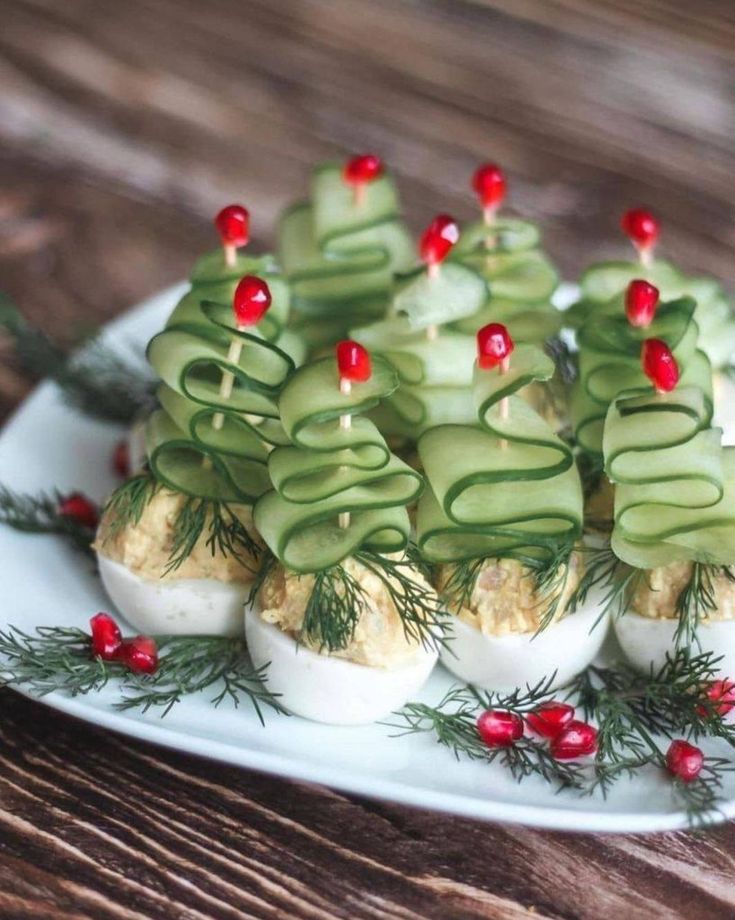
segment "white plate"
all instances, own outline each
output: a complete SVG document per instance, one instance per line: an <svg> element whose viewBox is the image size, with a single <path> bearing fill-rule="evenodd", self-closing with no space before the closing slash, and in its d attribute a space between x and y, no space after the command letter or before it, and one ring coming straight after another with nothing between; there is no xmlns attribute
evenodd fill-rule
<svg viewBox="0 0 735 920"><path fill-rule="evenodd" d="M483 819L578 831L664 831L686 826L686 816L675 808L668 783L656 772L631 782L621 781L607 801L565 793L557 795L541 780L527 779L519 786L499 767L456 761L449 750L440 747L427 735L394 739L386 727L340 728L317 725L298 718L269 715L264 729L249 708L211 708L205 696L188 697L167 716L116 712L111 706L112 692L71 699L57 692L45 697L46 704L97 725L183 751L295 779L325 784L345 791ZM84 418L67 409L53 384L43 384L22 406L0 435L0 482L22 491L81 489L101 501L115 484L110 468L110 452L122 433L115 427ZM38 625L86 625L91 614L111 607L89 563L53 538L25 536L0 527L0 577L5 590L0 621L32 632ZM184 287L177 286L155 297L110 326L108 332L116 342L145 342L162 324ZM427 701L437 701L452 681L439 667L421 697ZM725 816L735 816L735 775L726 780L727 801L722 810Z"/></svg>

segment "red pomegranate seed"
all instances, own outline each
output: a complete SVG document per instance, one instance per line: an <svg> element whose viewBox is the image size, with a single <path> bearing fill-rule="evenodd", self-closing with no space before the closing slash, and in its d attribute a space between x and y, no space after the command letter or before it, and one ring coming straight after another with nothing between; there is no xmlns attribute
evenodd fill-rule
<svg viewBox="0 0 735 920"><path fill-rule="evenodd" d="M671 742L666 755L666 765L670 773L684 782L688 783L696 779L701 771L704 760L703 752L697 747L682 739L678 739Z"/></svg>
<svg viewBox="0 0 735 920"><path fill-rule="evenodd" d="M653 214L645 209L636 208L626 211L622 218L621 223L622 230L638 248L648 249L656 243L660 230L660 223Z"/></svg>
<svg viewBox="0 0 735 920"><path fill-rule="evenodd" d="M715 713L721 716L728 714L735 706L735 682L727 678L715 680L708 684L705 690L705 696L716 705L710 706L697 706L698 715L705 716L711 713Z"/></svg>
<svg viewBox="0 0 735 920"><path fill-rule="evenodd" d="M370 379L372 371L370 354L362 345L353 340L344 340L337 343L336 350L337 362L340 378L353 382L364 382Z"/></svg>
<svg viewBox="0 0 735 920"><path fill-rule="evenodd" d="M233 308L237 324L241 326L250 326L258 324L271 305L271 295L267 283L262 279L253 275L246 275L239 282L234 293Z"/></svg>
<svg viewBox="0 0 735 920"><path fill-rule="evenodd" d="M122 440L117 443L114 449L112 457L112 466L117 475L123 478L127 478L130 474L129 446L126 440Z"/></svg>
<svg viewBox="0 0 735 920"><path fill-rule="evenodd" d="M643 328L648 327L655 317L656 310L659 300L659 290L647 281L641 279L637 279L630 282L625 294L625 307L628 320L632 326Z"/></svg>
<svg viewBox="0 0 735 920"><path fill-rule="evenodd" d="M490 323L480 329L477 333L478 363L482 369L491 369L496 367L509 357L514 348L514 343L505 326L499 323Z"/></svg>
<svg viewBox="0 0 735 920"><path fill-rule="evenodd" d="M100 612L91 618L90 623L92 639L92 650L94 655L106 661L115 660L118 656L122 643L122 634L115 620L108 614Z"/></svg>
<svg viewBox="0 0 735 920"><path fill-rule="evenodd" d="M158 653L155 640L150 637L140 635L123 641L120 651L120 657L131 672L149 674L154 673L158 666Z"/></svg>
<svg viewBox="0 0 735 920"><path fill-rule="evenodd" d="M214 222L223 244L239 247L244 246L249 242L249 211L239 204L233 204L223 208L217 215Z"/></svg>
<svg viewBox="0 0 735 920"><path fill-rule="evenodd" d="M63 498L59 501L58 511L61 516L67 517L72 519L83 526L93 529L97 527L99 520L99 516L98 509L90 499L80 492L74 492Z"/></svg>
<svg viewBox="0 0 735 920"><path fill-rule="evenodd" d="M597 746L597 730L591 725L579 720L571 720L561 732L551 740L550 749L552 756L559 760L568 760L595 753Z"/></svg>
<svg viewBox="0 0 735 920"><path fill-rule="evenodd" d="M489 747L509 747L523 736L523 720L519 715L503 710L487 710L478 717L477 724L477 730L483 742Z"/></svg>
<svg viewBox="0 0 735 920"><path fill-rule="evenodd" d="M453 218L445 214L439 214L432 221L422 235L420 242L420 258L429 265L437 265L443 261L456 243L459 237L459 228Z"/></svg>
<svg viewBox="0 0 735 920"><path fill-rule="evenodd" d="M653 338L644 340L641 350L641 364L644 372L659 393L671 392L677 385L679 380L679 369L675 357L664 341L660 339Z"/></svg>
<svg viewBox="0 0 735 920"><path fill-rule="evenodd" d="M381 158L373 154L362 154L354 157L348 160L343 169L343 178L346 183L353 185L365 184L373 181L381 176L383 172L383 164Z"/></svg>
<svg viewBox="0 0 735 920"><path fill-rule="evenodd" d="M555 700L550 700L541 704L526 716L526 722L531 730L540 735L547 738L555 738L566 728L573 719L575 710L571 705Z"/></svg>
<svg viewBox="0 0 735 920"><path fill-rule="evenodd" d="M506 194L506 180L503 172L500 167L493 163L485 163L476 170L472 179L472 187L484 209L496 209L502 202Z"/></svg>

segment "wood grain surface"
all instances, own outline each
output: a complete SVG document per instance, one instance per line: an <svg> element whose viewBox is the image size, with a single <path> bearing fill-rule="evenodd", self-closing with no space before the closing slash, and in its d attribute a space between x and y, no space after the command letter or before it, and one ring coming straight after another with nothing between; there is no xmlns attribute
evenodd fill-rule
<svg viewBox="0 0 735 920"><path fill-rule="evenodd" d="M665 252L685 265L735 281L735 4L726 0L511 0L423 2L329 0L0 0L0 285L30 317L63 342L186 274L193 258L214 242L210 216L225 202L242 198L252 209L257 247L270 244L278 209L304 191L309 166L324 157L369 149L381 152L398 175L409 221L416 230L438 209L469 217L468 175L480 158L496 158L509 171L512 206L543 224L547 246L570 278L590 259L625 251L616 227L620 212L632 203L653 207L663 219ZM642 838L568 835L489 825L351 797L177 755L90 728L5 691L0 698L0 918L213 919L226 918L657 918L735 917L735 830L731 824L701 835L680 833ZM6 415L30 387L6 359L0 363L0 412Z"/></svg>

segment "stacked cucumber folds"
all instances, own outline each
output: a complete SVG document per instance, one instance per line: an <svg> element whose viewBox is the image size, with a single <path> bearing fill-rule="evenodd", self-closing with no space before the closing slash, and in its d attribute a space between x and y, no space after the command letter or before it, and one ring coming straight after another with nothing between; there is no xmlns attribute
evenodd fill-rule
<svg viewBox="0 0 735 920"><path fill-rule="evenodd" d="M346 560L356 560L387 586L409 638L430 642L437 611L433 592L425 591L412 557L406 554L411 528L406 506L416 501L423 487L422 476L389 451L383 436L365 413L397 388L396 374L384 358L371 358L360 344L347 340L337 345L337 357L322 358L299 369L284 388L280 401L281 420L291 445L274 449L267 464L274 487L259 499L255 507L255 522L270 550L289 574L310 575L311 590L299 636L311 645L330 652L342 650L352 639L360 606L370 601L345 566ZM342 586L352 582L355 594L343 595ZM350 605L357 599L357 611Z"/></svg>
<svg viewBox="0 0 735 920"><path fill-rule="evenodd" d="M618 613L628 612L616 621L616 629L624 650L633 663L647 670L651 663L664 663L666 653L673 654L677 646L686 645L725 655L721 666L729 672L735 664L735 626L729 621L734 615L735 587L730 566L735 562L735 449L721 446L721 429L711 427L712 406L709 394L695 382L687 382L668 343L651 337L642 343L641 363L650 385L622 393L612 402L605 420L603 446L606 473L615 486L614 524L610 548L619 562L609 581L610 597L618 596Z"/></svg>
<svg viewBox="0 0 735 920"><path fill-rule="evenodd" d="M670 262L654 258L654 248L661 230L658 221L651 213L640 209L631 209L623 215L622 228L633 244L639 255L639 260L603 262L592 266L580 278L581 300L567 313L566 320L577 329L589 317L617 312L616 299L633 279L643 279L654 285L664 301L690 297L696 302L695 320L699 331L699 346L705 353L716 370L729 365L735 352L735 314L732 301L719 282L710 277L686 275Z"/></svg>
<svg viewBox="0 0 735 920"><path fill-rule="evenodd" d="M312 178L309 200L294 205L285 212L279 226L279 257L292 288L295 327L303 333L314 351L330 346L346 335L349 328L381 317L387 308L389 291L394 273L407 270L413 263L413 245L401 218L398 198L394 183L378 158L372 155L354 157L344 165L325 164L316 168Z"/></svg>
<svg viewBox="0 0 735 920"><path fill-rule="evenodd" d="M474 336L452 328L453 322L476 314L488 300L488 285L478 271L447 258L459 237L459 227L449 215L440 214L435 217L422 236L420 244L421 266L396 278L389 314L384 320L352 330L354 338L387 361L394 370L399 382L398 388L388 395L372 415L383 433L399 441L414 442L423 431L453 420L470 422L473 417L471 394L471 370L475 347Z"/></svg>
<svg viewBox="0 0 735 920"><path fill-rule="evenodd" d="M506 179L500 167L491 162L480 166L473 175L472 185L482 209L482 219L471 223L463 229L450 258L479 272L488 284L488 298L479 312L452 322L453 329L473 335L488 322L501 322L512 328L515 341L541 345L559 333L562 324L561 315L550 301L559 283L558 273L549 258L540 247L540 232L535 224L498 213L506 194Z"/></svg>
<svg viewBox="0 0 735 920"><path fill-rule="evenodd" d="M528 384L549 379L554 371L553 361L534 344L515 345L503 324L489 324L478 332L478 358L473 371L474 422L439 426L422 434L417 448L430 486L420 500L417 520L418 544L424 558L437 565L437 584L453 615L454 638L441 660L460 677L482 687L516 686L535 681L556 668L557 683L562 683L591 661L604 635L604 625L591 632L598 616L595 611L564 616L577 583L580 562L574 546L582 534L582 491L570 448L518 393Z"/></svg>
<svg viewBox="0 0 735 920"><path fill-rule="evenodd" d="M251 521L251 505L271 485L266 465L271 448L288 440L279 419L278 394L304 352L296 335L284 329L289 309L289 288L270 257L249 257L238 254L237 247L247 241L247 211L233 205L218 215L218 226L229 215L223 250L204 256L194 267L191 288L176 306L164 329L149 342L148 359L161 379L156 395L160 405L145 423L146 467L122 486L109 499L96 546L114 577L104 578L109 592L128 620L138 625L145 616L147 632L242 632L242 615L234 601L242 602L243 587L252 582L261 547ZM214 589L212 609L222 600L228 616L207 618L207 605L183 588L176 599L163 588L173 591L185 581L205 582ZM145 594L150 583L155 583L155 599ZM131 583L122 590L119 580Z"/></svg>

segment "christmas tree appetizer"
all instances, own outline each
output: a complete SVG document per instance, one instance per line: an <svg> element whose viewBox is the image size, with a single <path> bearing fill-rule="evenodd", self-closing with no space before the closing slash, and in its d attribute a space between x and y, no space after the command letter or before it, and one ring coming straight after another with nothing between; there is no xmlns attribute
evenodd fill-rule
<svg viewBox="0 0 735 920"><path fill-rule="evenodd" d="M498 689L531 686L555 671L553 686L562 685L591 661L603 640L607 628L594 605L573 613L569 606L579 579L580 558L574 547L582 532L582 493L570 447L554 434L546 422L517 393L529 382L548 379L554 372L553 362L535 345L514 343L503 324L491 324L478 331L473 391L476 423L439 426L422 435L418 447L429 485L419 503L417 522L418 544L424 558L436 566L436 586L451 611L453 636L441 652L443 664L462 679L480 688Z"/></svg>
<svg viewBox="0 0 735 920"><path fill-rule="evenodd" d="M349 340L338 344L335 357L325 357L298 370L284 387L279 401L282 423L293 444L273 450L268 464L274 487L255 503L254 521L273 556L264 561L256 605L246 612L246 640L256 667L269 662L269 686L287 709L314 720L343 724L369 722L397 708L422 685L434 665L441 614L439 601L414 553L407 549L410 529L406 505L415 501L423 486L421 475L391 454L382 436L363 413L396 390L397 378L388 362Z"/></svg>
<svg viewBox="0 0 735 920"><path fill-rule="evenodd" d="M473 335L488 322L500 322L512 326L516 341L542 344L560 331L562 323L560 314L550 302L558 283L558 274L548 257L540 248L540 232L533 223L498 214L505 199L507 187L506 178L500 167L493 163L485 163L475 171L471 183L482 210L482 218L464 228L451 257L478 271L488 281L489 297L480 311L453 324L458 330Z"/></svg>
<svg viewBox="0 0 735 920"><path fill-rule="evenodd" d="M253 580L260 548L251 520L251 505L270 485L266 464L271 446L288 442L279 420L276 396L294 367L294 359L273 340L283 343L282 323L288 312L288 288L267 257L245 258L234 247L246 241L247 233L235 238L229 222L222 253L205 257L196 265L192 287L175 309L164 330L149 342L148 358L161 380L156 393L160 406L145 423L146 465L145 469L122 485L109 499L96 540L100 571L107 591L127 620L144 632L158 634L237 634L242 632L242 605ZM245 210L229 208L223 214L242 218ZM263 275L241 273L256 266Z"/></svg>
<svg viewBox="0 0 735 920"><path fill-rule="evenodd" d="M566 319L571 325L579 326L589 315L615 311L615 300L633 279L646 280L657 288L663 301L689 296L693 298L697 305L694 317L699 329L699 347L705 352L714 368L719 369L729 364L735 351L735 318L732 302L717 280L703 276L690 276L683 273L670 262L654 258L655 247L660 233L660 223L653 214L643 209L637 208L626 211L620 225L638 253L638 260L604 262L589 267L580 280L581 300L567 314Z"/></svg>
<svg viewBox="0 0 735 920"><path fill-rule="evenodd" d="M377 156L367 154L351 158L344 165L325 164L316 168L312 177L310 199L290 207L282 217L279 229L279 256L292 287L295 327L305 335L315 350L331 345L346 335L349 328L384 315L394 272L407 270L413 263L413 244L401 220L398 199L393 181Z"/></svg>
<svg viewBox="0 0 735 920"><path fill-rule="evenodd" d="M419 251L422 264L410 272L396 277L390 313L386 319L353 330L352 335L372 352L382 355L396 371L400 385L374 412L373 417L384 435L414 443L423 430L450 421L472 421L473 413L470 388L472 360L474 355L474 337L451 328L453 323L478 312L487 300L488 291L486 282L476 270L447 259L459 236L458 225L449 215L441 214L435 217L421 237Z"/></svg>
<svg viewBox="0 0 735 920"><path fill-rule="evenodd" d="M700 386L685 384L671 349L659 338L647 338L641 343L640 361L650 386L620 394L610 407L605 424L603 447L606 473L615 485L615 505L611 547L616 563L612 566L603 549L587 575L593 580L607 566L604 583L608 599L616 605L615 629L624 651L634 665L646 670L664 665L667 652L673 656L677 647L695 645L698 651L712 651L724 657L720 665L729 676L735 673L735 575L730 568L735 562L735 449L721 447L721 429L710 427L711 403Z"/></svg>

